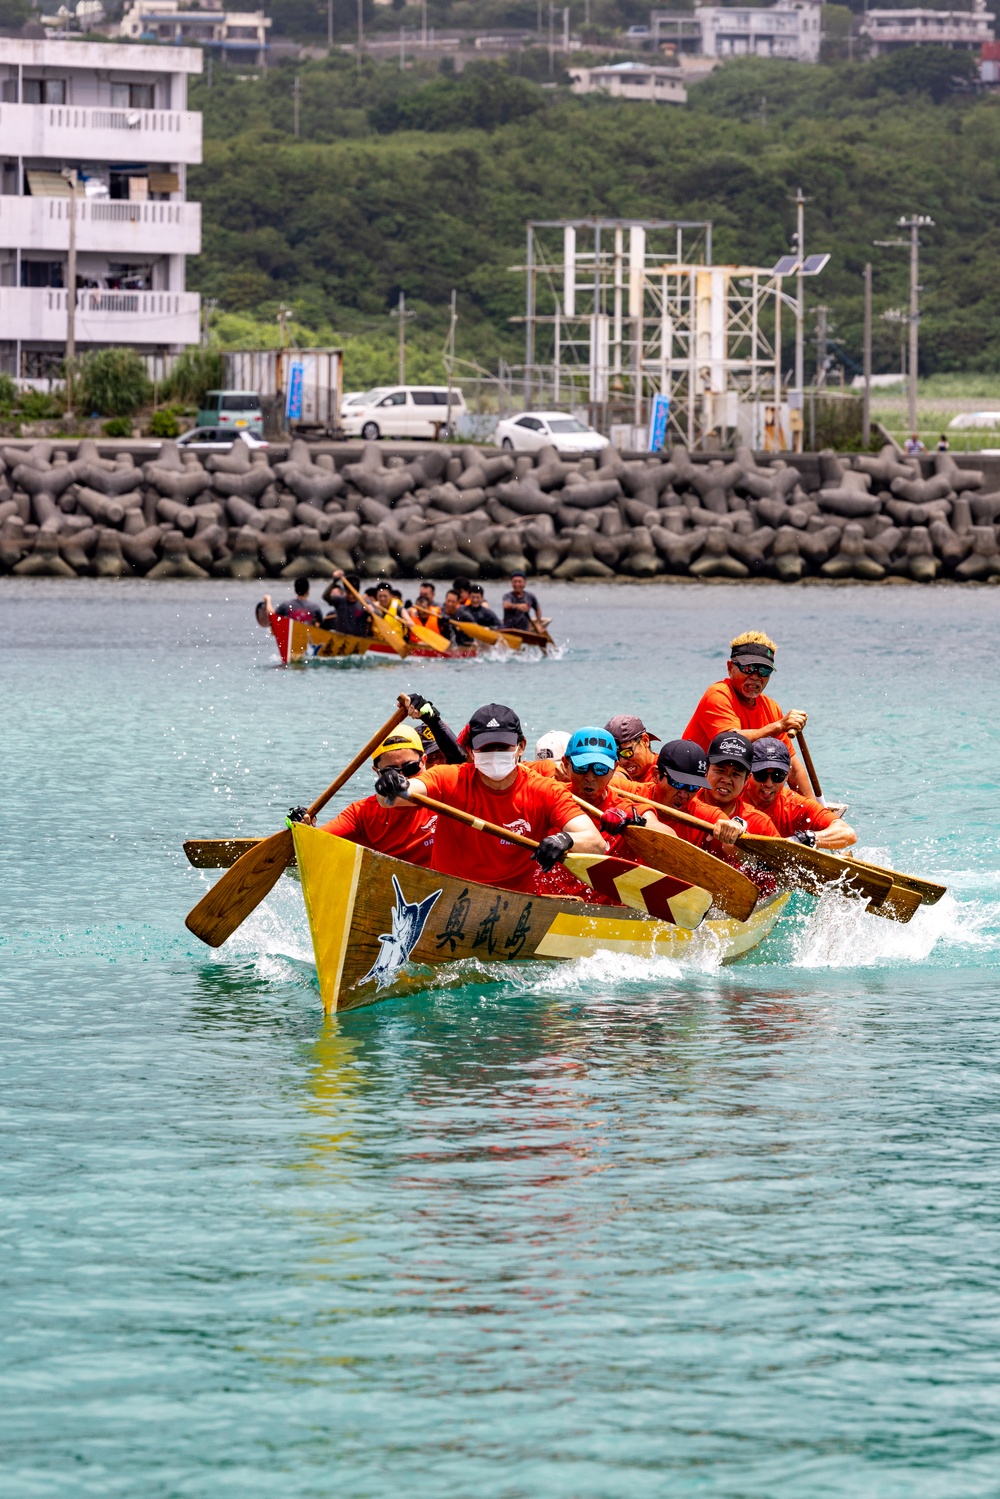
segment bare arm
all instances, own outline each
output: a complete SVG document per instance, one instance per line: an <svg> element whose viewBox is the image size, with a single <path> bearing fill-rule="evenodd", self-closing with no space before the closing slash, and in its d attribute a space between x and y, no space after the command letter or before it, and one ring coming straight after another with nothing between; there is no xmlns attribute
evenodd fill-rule
<svg viewBox="0 0 1000 1499"><path fill-rule="evenodd" d="M591 819L582 813L570 819L561 830L571 835L573 839L572 852L582 854L603 854L607 852L607 844Z"/></svg>
<svg viewBox="0 0 1000 1499"><path fill-rule="evenodd" d="M816 832L816 847L837 850L849 847L857 843L857 833L842 818L838 818L825 829Z"/></svg>

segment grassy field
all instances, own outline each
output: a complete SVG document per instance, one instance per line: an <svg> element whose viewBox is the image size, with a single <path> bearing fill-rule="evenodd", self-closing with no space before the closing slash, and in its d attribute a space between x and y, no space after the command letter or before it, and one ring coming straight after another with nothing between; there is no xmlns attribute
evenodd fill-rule
<svg viewBox="0 0 1000 1499"><path fill-rule="evenodd" d="M943 432L947 437L953 451L979 451L985 448L1000 449L1000 376L986 373L965 375L949 373L935 375L918 381L918 432L928 449L933 449ZM900 443L909 435L908 416L908 399L905 385L901 382L898 387L880 388L872 392L872 418L882 423ZM997 411L996 428L950 432L948 423L958 414L978 411Z"/></svg>

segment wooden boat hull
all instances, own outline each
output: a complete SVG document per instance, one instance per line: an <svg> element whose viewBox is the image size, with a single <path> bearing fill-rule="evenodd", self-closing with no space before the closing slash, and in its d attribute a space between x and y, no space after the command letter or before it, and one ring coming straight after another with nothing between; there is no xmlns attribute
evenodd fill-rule
<svg viewBox="0 0 1000 1499"><path fill-rule="evenodd" d="M284 664L318 660L343 659L371 654L401 659L391 646L376 638L347 635L278 616L271 616L271 629ZM443 654L428 647L417 644L409 647L408 655L420 659L440 659L449 660L474 658L477 653L475 647L453 648Z"/></svg>
<svg viewBox="0 0 1000 1499"><path fill-rule="evenodd" d="M509 891L458 879L396 860L303 824L293 826L297 859L324 1007L328 1012L351 1009L426 987L435 968L468 960L492 963L532 960L573 960L607 950L646 958L695 956L706 951L730 962L759 944L770 933L790 897L784 892L760 904L745 923L734 919L707 920L693 932L627 908L590 905L577 900Z"/></svg>

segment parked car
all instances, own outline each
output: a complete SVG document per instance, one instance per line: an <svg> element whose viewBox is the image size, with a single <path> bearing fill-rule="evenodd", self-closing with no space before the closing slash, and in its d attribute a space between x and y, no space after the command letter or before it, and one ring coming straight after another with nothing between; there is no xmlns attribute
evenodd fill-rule
<svg viewBox="0 0 1000 1499"><path fill-rule="evenodd" d="M260 394L250 391L228 390L214 390L206 393L204 401L197 414L196 423L199 427L214 426L253 431L259 436L263 437L263 418Z"/></svg>
<svg viewBox="0 0 1000 1499"><path fill-rule="evenodd" d="M367 402L374 392L370 391L362 391L358 392L345 392L342 397L340 411L341 421L350 409Z"/></svg>
<svg viewBox="0 0 1000 1499"><path fill-rule="evenodd" d="M200 426L190 430L176 439L178 447L198 451L230 451L237 440L242 440L251 450L266 449L269 443L248 429L234 432L233 428Z"/></svg>
<svg viewBox="0 0 1000 1499"><path fill-rule="evenodd" d="M497 423L495 440L507 451L534 452L549 444L562 453L578 455L596 452L608 446L610 442L594 429L567 413L535 411L504 419Z"/></svg>
<svg viewBox="0 0 1000 1499"><path fill-rule="evenodd" d="M457 419L468 410L461 390L453 387L451 391L450 413L451 423L449 428L449 394L446 387L397 386L380 388L367 392L364 400L342 410L342 425L347 436L360 436L366 440L377 440L382 437L436 439L446 440L453 435Z"/></svg>

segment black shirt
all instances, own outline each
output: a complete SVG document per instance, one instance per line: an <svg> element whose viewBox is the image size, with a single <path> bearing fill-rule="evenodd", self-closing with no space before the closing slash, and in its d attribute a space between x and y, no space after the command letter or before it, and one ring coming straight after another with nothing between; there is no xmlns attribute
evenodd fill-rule
<svg viewBox="0 0 1000 1499"><path fill-rule="evenodd" d="M540 616L540 609L536 596L532 593L525 591L520 601L525 607L517 607L516 595L512 592L506 593L503 597L504 614L503 619L503 628L526 629L532 628L530 612Z"/></svg>
<svg viewBox="0 0 1000 1499"><path fill-rule="evenodd" d="M491 629L499 629L500 621L494 612L485 605L475 606L467 605L460 608L457 613L457 620L466 620Z"/></svg>
<svg viewBox="0 0 1000 1499"><path fill-rule="evenodd" d="M370 616L364 608L351 599L334 597L331 601L332 611L324 620L325 627L343 634L362 637L366 637L371 633Z"/></svg>

